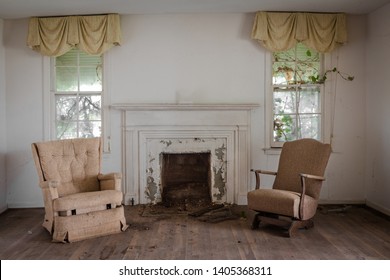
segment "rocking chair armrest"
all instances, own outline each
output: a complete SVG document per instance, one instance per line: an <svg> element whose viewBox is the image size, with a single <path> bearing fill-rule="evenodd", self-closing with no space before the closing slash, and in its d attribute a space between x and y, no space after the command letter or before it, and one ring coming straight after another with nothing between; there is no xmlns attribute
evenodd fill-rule
<svg viewBox="0 0 390 280"><path fill-rule="evenodd" d="M323 181L326 179L322 176L320 176L309 174L300 173L301 183L301 188L302 186L301 192L299 208L299 214L300 220L303 216L304 200L304 199L306 192L306 179L311 179Z"/></svg>
<svg viewBox="0 0 390 280"><path fill-rule="evenodd" d="M252 172L264 174L269 175L277 175L277 172L264 170L258 169L251 169Z"/></svg>
<svg viewBox="0 0 390 280"><path fill-rule="evenodd" d="M260 187L260 176L259 174L271 175L276 176L277 174L277 172L264 170L258 169L251 169L252 172L255 172L256 180L256 184L255 189L259 189Z"/></svg>
<svg viewBox="0 0 390 280"><path fill-rule="evenodd" d="M121 189L121 184L122 174L120 173L109 173L107 174L98 174L98 178L100 185L100 190L116 190L120 191Z"/></svg>
<svg viewBox="0 0 390 280"><path fill-rule="evenodd" d="M323 181L325 180L325 177L321 176L314 175L301 173L300 176L308 179L313 179Z"/></svg>

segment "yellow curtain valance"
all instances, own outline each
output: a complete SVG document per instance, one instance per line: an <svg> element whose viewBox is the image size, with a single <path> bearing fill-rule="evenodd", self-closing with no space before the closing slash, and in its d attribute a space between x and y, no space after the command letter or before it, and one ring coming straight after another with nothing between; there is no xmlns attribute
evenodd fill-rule
<svg viewBox="0 0 390 280"><path fill-rule="evenodd" d="M77 16L55 17L48 17L44 18L34 17L30 19L28 31L27 45L34 50L39 52L44 55L49 56L59 56L76 47L84 51L89 54L101 54L110 48L115 45L120 45L121 39L120 19L118 14L110 14L106 15Z"/></svg>
<svg viewBox="0 0 390 280"><path fill-rule="evenodd" d="M284 51L293 47L297 42L301 42L311 48L323 53L332 51L338 45L346 43L347 39L346 17L345 14L330 14L308 13L263 12L257 12L252 31L252 38L261 42L268 49L272 51Z"/></svg>

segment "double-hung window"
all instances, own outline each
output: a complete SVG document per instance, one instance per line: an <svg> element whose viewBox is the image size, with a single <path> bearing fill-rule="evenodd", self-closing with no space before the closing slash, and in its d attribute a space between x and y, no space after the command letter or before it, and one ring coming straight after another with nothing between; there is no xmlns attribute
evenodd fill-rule
<svg viewBox="0 0 390 280"><path fill-rule="evenodd" d="M89 55L77 49L74 49L62 55L52 59L52 93L54 96L54 134L56 139L79 138L96 137L101 136L102 130L102 106L103 84L103 58L99 55Z"/></svg>
<svg viewBox="0 0 390 280"><path fill-rule="evenodd" d="M270 99L273 105L268 104L272 107L271 128L272 132L270 143L270 147L281 147L284 142L304 138L311 138L319 140L323 140L323 107L324 97L322 91L323 85L313 82L312 77L316 77L321 71L322 59L322 55L316 51L307 48L304 44L298 43L295 47L290 50L272 53L272 86Z"/></svg>

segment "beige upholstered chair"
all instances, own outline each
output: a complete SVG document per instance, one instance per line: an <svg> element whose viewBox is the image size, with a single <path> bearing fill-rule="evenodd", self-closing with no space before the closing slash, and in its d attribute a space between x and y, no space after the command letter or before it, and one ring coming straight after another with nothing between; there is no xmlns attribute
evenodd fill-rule
<svg viewBox="0 0 390 280"><path fill-rule="evenodd" d="M45 215L43 225L52 235L53 241L70 242L125 231L127 227L122 204L123 196L121 189L121 173L113 173L104 175L100 174L101 162L101 138L86 138L84 139L75 139L51 141L32 144L32 151L44 199Z"/></svg>
<svg viewBox="0 0 390 280"><path fill-rule="evenodd" d="M256 177L256 188L248 193L248 208L257 212L252 223L252 228L258 228L260 222L267 223L288 228L288 236L292 236L297 228L309 228L313 226L312 219L316 212L317 207L324 174L331 151L331 146L312 139L302 139L285 143L280 156L278 170L274 172L259 170L254 170ZM276 175L272 189L260 188L260 174Z"/></svg>

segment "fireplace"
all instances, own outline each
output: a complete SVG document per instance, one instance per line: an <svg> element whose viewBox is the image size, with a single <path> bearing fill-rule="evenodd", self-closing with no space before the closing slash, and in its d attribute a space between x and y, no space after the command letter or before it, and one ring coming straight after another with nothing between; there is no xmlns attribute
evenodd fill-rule
<svg viewBox="0 0 390 280"><path fill-rule="evenodd" d="M229 176L228 165L227 136L223 135L218 136L214 131L213 135L200 131L186 131L180 130L173 132L168 132L164 130L159 132L153 131L146 131L140 132L141 141L144 145L141 146L140 151L145 156L141 162L141 169L146 171L142 176L146 181L140 184L145 186L143 193L146 199L146 203L150 202L154 204L162 201L166 177L164 176L167 171L166 161L172 159L176 165L174 172L178 175L180 172L180 181L190 183L199 183L199 179L194 181L194 175L203 177L207 176L210 183L210 193L212 202L220 203L227 201L227 186L231 180ZM196 169L194 168L203 170L204 175L200 175L200 171L190 175L182 169ZM208 166L195 167L201 161ZM190 160L194 164L188 164ZM186 160L186 164L182 163ZM205 162L209 160L209 164ZM173 181L173 178L168 179Z"/></svg>
<svg viewBox="0 0 390 280"><path fill-rule="evenodd" d="M174 197L182 199L191 199L195 192L205 189L207 180L207 197L214 203L235 203L241 205L245 205L249 185L248 180L250 173L250 124L252 110L258 106L254 104L115 104L111 107L122 111L123 143L123 186L125 197L125 204L137 203L135 204L161 203L168 188L166 184L175 185ZM194 178L206 177L200 173L189 174L189 179L179 174L178 168L194 170L194 166L177 166L170 172L177 174L166 177L166 170L165 161L172 161L177 162L201 162L202 168L196 167L209 175L201 182ZM200 156L196 160L187 158L190 154ZM197 197L202 200L207 198Z"/></svg>
<svg viewBox="0 0 390 280"><path fill-rule="evenodd" d="M188 204L196 206L209 205L211 202L211 152L205 152L201 153L161 153L161 178L162 200L162 204L167 207L184 205Z"/></svg>

